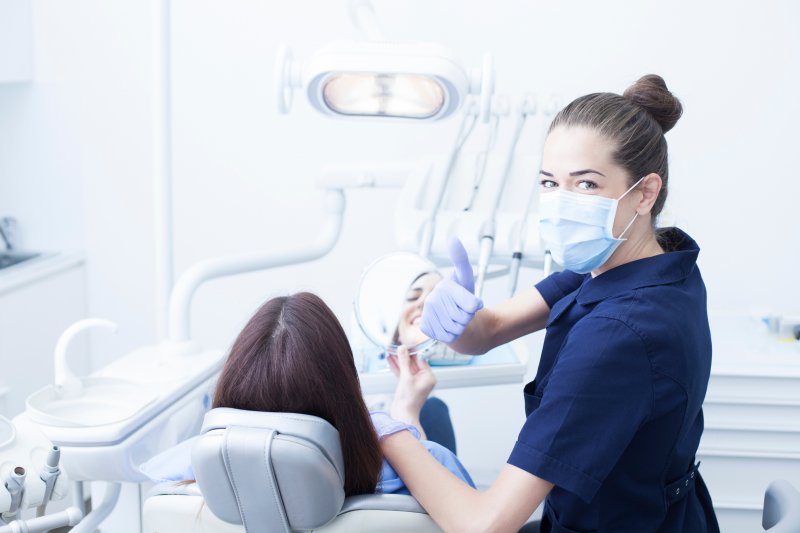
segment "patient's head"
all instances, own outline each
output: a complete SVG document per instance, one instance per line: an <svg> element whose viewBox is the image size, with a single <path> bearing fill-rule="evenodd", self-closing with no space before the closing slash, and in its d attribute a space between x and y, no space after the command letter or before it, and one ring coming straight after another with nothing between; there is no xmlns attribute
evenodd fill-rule
<svg viewBox="0 0 800 533"><path fill-rule="evenodd" d="M397 328L392 342L397 345L414 346L430 339L420 329L420 324L424 302L428 295L441 280L443 276L435 271L420 274L409 286L404 297L403 305L399 316Z"/></svg>
<svg viewBox="0 0 800 533"><path fill-rule="evenodd" d="M253 316L236 339L218 381L213 406L271 412L292 412L318 416L328 421L339 431L345 466L345 494L350 495L374 492L382 462L378 441L362 396L350 345L342 327L331 309L316 295L304 292L269 300Z"/></svg>

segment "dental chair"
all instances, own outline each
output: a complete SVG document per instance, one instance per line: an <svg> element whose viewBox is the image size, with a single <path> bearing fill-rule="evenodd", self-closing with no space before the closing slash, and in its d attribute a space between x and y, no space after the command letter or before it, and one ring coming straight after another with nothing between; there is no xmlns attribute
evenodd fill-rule
<svg viewBox="0 0 800 533"><path fill-rule="evenodd" d="M762 527L771 533L800 533L800 493L786 480L774 480L768 487L765 494L762 521Z"/></svg>
<svg viewBox="0 0 800 533"><path fill-rule="evenodd" d="M192 449L192 462L197 484L160 484L152 489L143 509L143 532L148 533L190 532L215 533L318 531L322 533L357 532L406 532L425 533L442 531L412 496L374 493L345 498L343 485L344 467L338 431L322 418L301 414L256 412L217 407L206 414L199 439Z"/></svg>

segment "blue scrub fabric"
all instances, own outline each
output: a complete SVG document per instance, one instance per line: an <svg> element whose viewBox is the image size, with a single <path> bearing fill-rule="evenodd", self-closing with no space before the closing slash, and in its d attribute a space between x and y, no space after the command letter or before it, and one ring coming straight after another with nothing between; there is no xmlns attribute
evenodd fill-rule
<svg viewBox="0 0 800 533"><path fill-rule="evenodd" d="M703 429L702 406L710 374L711 344L706 305L706 290L696 263L699 249L694 240L676 227L659 231L668 253L623 264L594 278L566 271L551 275L536 286L551 308L541 357L535 380L524 387L526 420L508 462L556 485L545 501L541 532L719 532L710 497L693 461Z"/></svg>

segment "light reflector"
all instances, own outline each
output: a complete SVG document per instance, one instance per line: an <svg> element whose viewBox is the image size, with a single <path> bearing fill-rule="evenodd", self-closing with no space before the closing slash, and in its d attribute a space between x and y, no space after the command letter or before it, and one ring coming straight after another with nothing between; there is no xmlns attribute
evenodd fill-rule
<svg viewBox="0 0 800 533"><path fill-rule="evenodd" d="M445 88L435 77L417 74L389 73L340 73L329 76L322 84L323 102L334 112L342 115L359 116L377 116L418 119L426 119L436 116L442 109L446 103Z"/></svg>

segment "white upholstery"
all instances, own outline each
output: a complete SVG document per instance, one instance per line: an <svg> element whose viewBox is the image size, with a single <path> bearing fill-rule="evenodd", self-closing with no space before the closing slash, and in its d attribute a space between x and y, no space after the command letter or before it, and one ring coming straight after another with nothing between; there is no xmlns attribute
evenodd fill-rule
<svg viewBox="0 0 800 533"><path fill-rule="evenodd" d="M174 495L154 495L145 500L143 515L143 533L190 533L244 533L244 527L222 521L213 514L204 503L202 496ZM397 510L372 510L367 507L347 510L323 527L311 531L322 533L349 533L370 532L393 533L441 533L440 529L426 513ZM387 496L418 505L412 497L401 495L377 495L366 497L379 499Z"/></svg>
<svg viewBox="0 0 800 533"><path fill-rule="evenodd" d="M215 408L206 415L200 437L192 449L192 463L198 483L186 485L166 484L155 487L144 506L144 533L184 532L223 533L243 533L303 531L342 532L377 531L414 531L420 533L441 531L412 497L401 495L364 495L345 499L343 487L344 468L338 433L327 421L312 416L289 413L267 413Z"/></svg>

